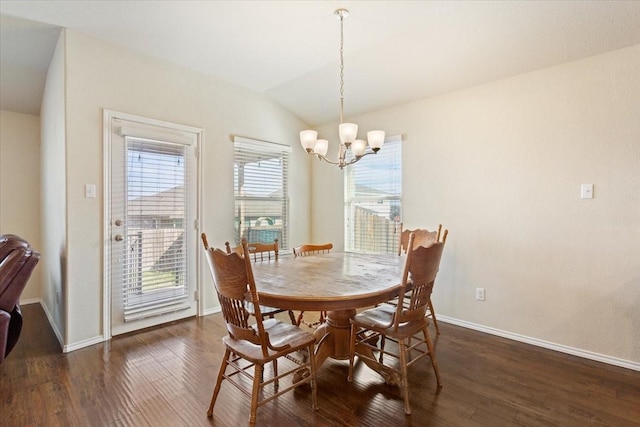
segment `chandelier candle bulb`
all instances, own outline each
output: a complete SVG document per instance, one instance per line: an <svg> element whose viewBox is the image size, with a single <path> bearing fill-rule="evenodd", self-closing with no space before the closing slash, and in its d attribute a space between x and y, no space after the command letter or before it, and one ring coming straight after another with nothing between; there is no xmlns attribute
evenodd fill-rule
<svg viewBox="0 0 640 427"><path fill-rule="evenodd" d="M385 131L376 130L375 131L371 131L367 133L368 142L373 151L376 152L381 149L384 143L385 135Z"/></svg>
<svg viewBox="0 0 640 427"><path fill-rule="evenodd" d="M327 153L328 149L328 140L320 139L318 139L313 150L313 153L324 157Z"/></svg>
<svg viewBox="0 0 640 427"><path fill-rule="evenodd" d="M355 140L351 146L352 152L354 156L359 157L363 156L366 148L367 142L364 140Z"/></svg>
<svg viewBox="0 0 640 427"><path fill-rule="evenodd" d="M309 153L313 152L316 144L317 138L317 131L310 130L300 131L300 136L301 144L305 150Z"/></svg>
<svg viewBox="0 0 640 427"><path fill-rule="evenodd" d="M344 144L348 146L354 141L356 140L358 128L358 124L348 123L341 123L339 126L339 133L340 141Z"/></svg>

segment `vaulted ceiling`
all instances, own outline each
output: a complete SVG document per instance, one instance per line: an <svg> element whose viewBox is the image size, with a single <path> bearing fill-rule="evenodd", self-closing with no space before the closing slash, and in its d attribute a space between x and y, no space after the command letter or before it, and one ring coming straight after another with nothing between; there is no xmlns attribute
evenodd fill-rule
<svg viewBox="0 0 640 427"><path fill-rule="evenodd" d="M332 15L335 9L348 8L352 16L344 22L345 88L345 116L371 111L563 63L640 43L640 1L123 1L17 1L1 0L0 5L0 108L38 115L46 72L60 29L67 28L210 75L265 94L313 126L337 119L339 104L339 21Z"/></svg>

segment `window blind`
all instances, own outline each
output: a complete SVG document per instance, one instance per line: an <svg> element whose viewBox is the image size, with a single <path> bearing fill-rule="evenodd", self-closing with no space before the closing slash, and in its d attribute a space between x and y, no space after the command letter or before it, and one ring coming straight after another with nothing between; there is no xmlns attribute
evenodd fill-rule
<svg viewBox="0 0 640 427"><path fill-rule="evenodd" d="M234 223L236 244L240 243L242 236L250 242L270 243L277 239L280 249L289 249L288 236L289 220L288 175L289 156L292 149L288 146L268 142L239 137L234 137L234 181L235 215Z"/></svg>
<svg viewBox="0 0 640 427"><path fill-rule="evenodd" d="M189 307L188 292L186 248L189 244L186 231L189 205L185 188L190 171L186 162L187 146L183 144L133 137L125 137L127 158L125 244L123 248L123 302L124 320L129 321Z"/></svg>
<svg viewBox="0 0 640 427"><path fill-rule="evenodd" d="M385 143L383 147L377 154L368 156L345 169L344 179L345 191L345 247L347 251L370 253L393 253L397 252L399 223L401 216L402 186L402 165L401 136L393 136L385 139Z"/></svg>

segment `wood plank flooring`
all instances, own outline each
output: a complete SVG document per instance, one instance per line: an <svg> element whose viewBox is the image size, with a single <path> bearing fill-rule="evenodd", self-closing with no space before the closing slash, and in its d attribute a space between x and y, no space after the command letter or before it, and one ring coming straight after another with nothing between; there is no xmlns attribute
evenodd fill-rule
<svg viewBox="0 0 640 427"><path fill-rule="evenodd" d="M346 381L348 362L330 360L318 372L318 411L311 410L309 388L289 393L258 409L258 426L617 426L640 426L640 372L612 366L441 323L441 334L434 338L443 386L437 395L434 374L427 359L413 366L410 373L412 415L404 416L401 396L397 388L387 386L379 376L363 365L358 365L353 384ZM25 320L22 336L15 349L0 367L0 426L226 426L247 424L249 405L247 398L230 385L224 383L211 420L206 414L223 349L220 338L226 333L220 314L182 321L115 338L110 341L63 355L40 305L22 306Z"/></svg>

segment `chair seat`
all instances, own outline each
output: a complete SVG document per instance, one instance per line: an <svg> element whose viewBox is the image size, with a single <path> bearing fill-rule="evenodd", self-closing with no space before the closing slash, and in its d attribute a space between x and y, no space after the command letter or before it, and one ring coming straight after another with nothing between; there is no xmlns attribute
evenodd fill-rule
<svg viewBox="0 0 640 427"><path fill-rule="evenodd" d="M281 322L277 319L265 319L263 323L265 331L268 335L271 343L274 347L280 347L288 344L287 353L303 349L315 342L315 338L312 334L301 329L294 325ZM269 362L278 357L282 356L282 351L268 350L269 354L266 358L263 355L261 346L249 342L245 340L240 340L225 336L223 339L223 343L234 352L253 363L262 364Z"/></svg>
<svg viewBox="0 0 640 427"><path fill-rule="evenodd" d="M404 338L412 336L421 330L429 324L429 320L425 317L417 321L413 321L399 324L397 332L392 324L393 317L397 309L395 305L385 303L373 308L364 311L356 315L350 322L354 325L381 333L388 336L398 338Z"/></svg>

